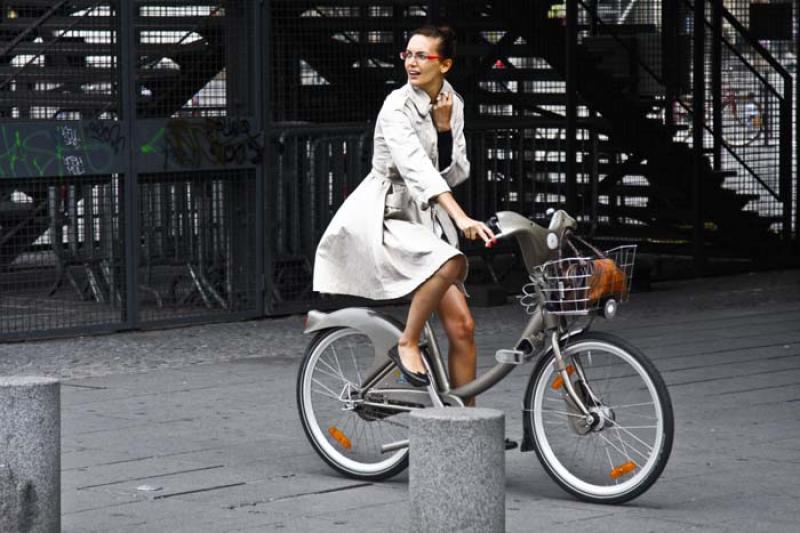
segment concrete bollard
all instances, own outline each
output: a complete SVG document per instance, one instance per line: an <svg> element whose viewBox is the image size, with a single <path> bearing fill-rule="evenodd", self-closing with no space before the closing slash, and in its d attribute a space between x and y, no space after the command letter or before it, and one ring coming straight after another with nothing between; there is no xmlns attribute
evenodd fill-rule
<svg viewBox="0 0 800 533"><path fill-rule="evenodd" d="M0 532L48 533L60 531L60 390L58 380L40 377L0 377Z"/></svg>
<svg viewBox="0 0 800 533"><path fill-rule="evenodd" d="M493 409L477 408L433 408L411 412L409 433L410 449L410 511L407 519L410 531L433 532L468 532L485 533L505 531L505 484L504 413Z"/></svg>

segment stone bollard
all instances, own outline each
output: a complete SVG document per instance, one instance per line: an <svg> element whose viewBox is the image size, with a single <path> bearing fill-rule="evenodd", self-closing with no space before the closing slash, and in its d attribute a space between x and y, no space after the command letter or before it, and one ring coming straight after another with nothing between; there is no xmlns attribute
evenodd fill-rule
<svg viewBox="0 0 800 533"><path fill-rule="evenodd" d="M410 447L410 480L409 485L410 501L408 523L410 531L433 532L473 532L480 533L501 532L505 531L505 482L504 413L493 409L477 408L433 408L411 412L409 437Z"/></svg>
<svg viewBox="0 0 800 533"><path fill-rule="evenodd" d="M0 532L48 533L60 531L60 390L58 380L40 377L0 377Z"/></svg>

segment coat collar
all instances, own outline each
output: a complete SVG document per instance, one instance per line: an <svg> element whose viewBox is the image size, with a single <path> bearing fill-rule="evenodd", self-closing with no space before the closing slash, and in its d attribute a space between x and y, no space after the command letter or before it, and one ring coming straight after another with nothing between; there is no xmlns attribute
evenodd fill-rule
<svg viewBox="0 0 800 533"><path fill-rule="evenodd" d="M430 113L432 106L430 98L426 92L413 86L409 83L405 84L410 95L411 99L420 115L424 116ZM446 91L452 93L454 89L445 78L441 91Z"/></svg>

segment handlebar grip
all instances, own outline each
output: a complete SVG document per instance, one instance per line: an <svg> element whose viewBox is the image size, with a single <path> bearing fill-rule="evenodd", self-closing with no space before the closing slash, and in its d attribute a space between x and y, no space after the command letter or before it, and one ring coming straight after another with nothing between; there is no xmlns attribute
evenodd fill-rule
<svg viewBox="0 0 800 533"><path fill-rule="evenodd" d="M498 218L495 216L491 216L485 223L489 228L495 236L495 238L485 243L485 248L491 248L495 245L497 241L497 237L502 233L498 223Z"/></svg>
<svg viewBox="0 0 800 533"><path fill-rule="evenodd" d="M491 216L485 223L491 230L494 234L497 234L501 232L501 231L498 224L498 218L495 216Z"/></svg>

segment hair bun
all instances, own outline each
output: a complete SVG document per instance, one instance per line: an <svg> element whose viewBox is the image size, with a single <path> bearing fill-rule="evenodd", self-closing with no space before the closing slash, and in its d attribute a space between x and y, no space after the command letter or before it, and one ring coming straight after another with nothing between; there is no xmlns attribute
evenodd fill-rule
<svg viewBox="0 0 800 533"><path fill-rule="evenodd" d="M455 56L456 40L456 36L455 32L450 26L444 25L439 26L425 25L413 31L410 35L422 35L431 38L439 39L441 42L439 48L439 54L445 58L451 59Z"/></svg>
<svg viewBox="0 0 800 533"><path fill-rule="evenodd" d="M450 26L446 25L437 26L437 30L441 33L443 40L448 40L454 42L456 41L456 33Z"/></svg>

